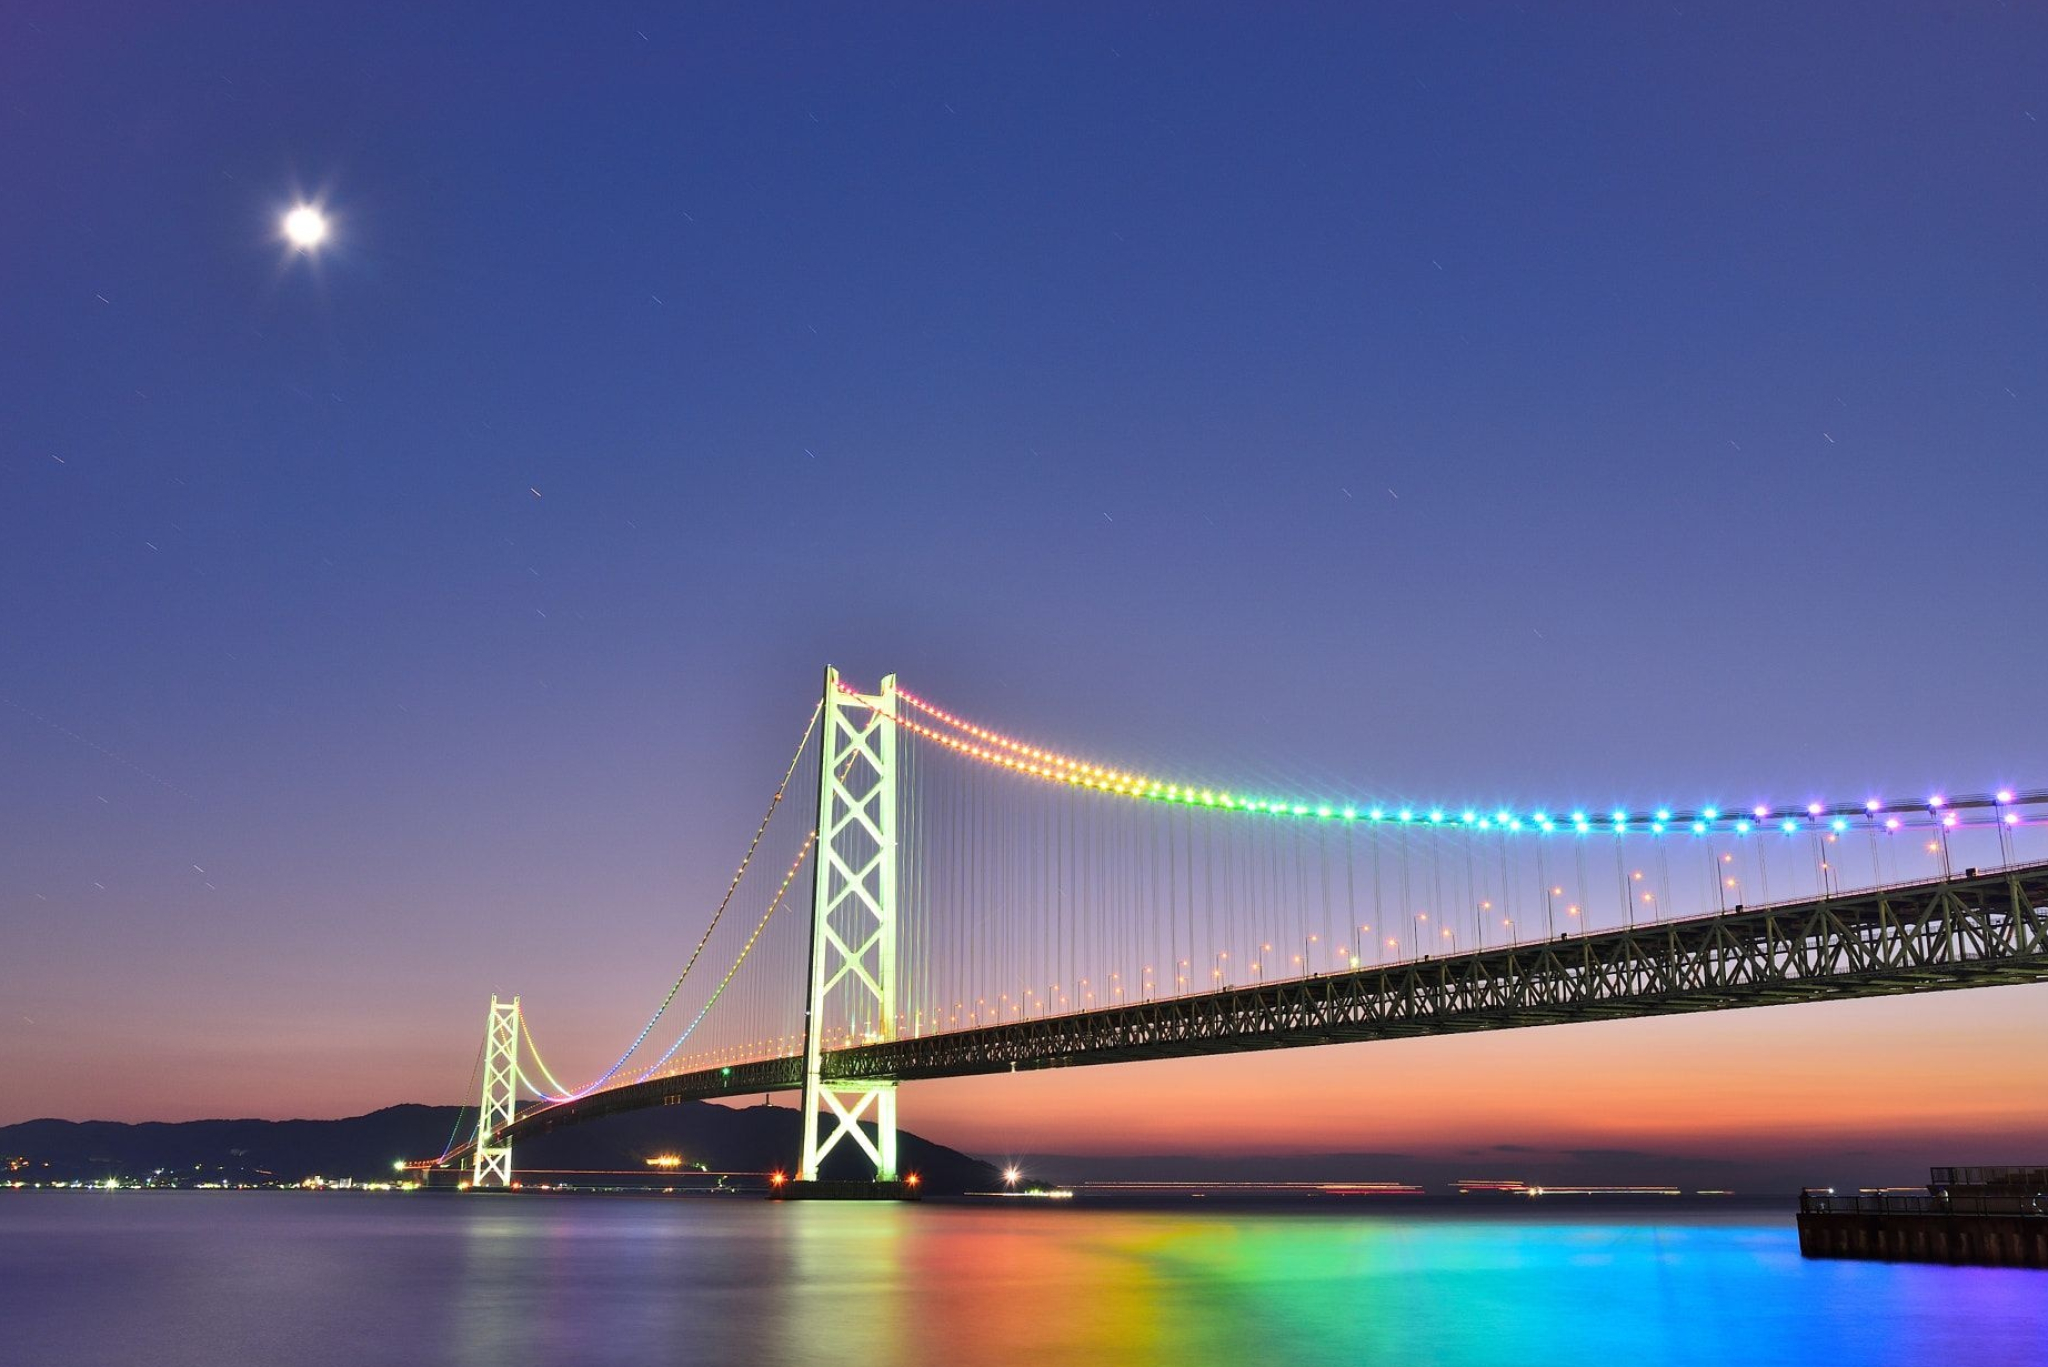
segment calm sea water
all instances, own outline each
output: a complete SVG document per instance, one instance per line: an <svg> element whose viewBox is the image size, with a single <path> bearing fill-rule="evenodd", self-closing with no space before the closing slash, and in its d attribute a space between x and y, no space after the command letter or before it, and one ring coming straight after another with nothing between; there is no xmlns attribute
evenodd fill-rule
<svg viewBox="0 0 2048 1367"><path fill-rule="evenodd" d="M0 1362L28 1367L447 1364L499 1367L685 1363L1067 1364L1121 1363L1572 1364L2048 1364L2048 1273L1801 1260L1788 1216L1638 1212L1469 1214L1116 1210L1022 1202L999 1206L777 1205L756 1201L255 1193L0 1193Z"/></svg>

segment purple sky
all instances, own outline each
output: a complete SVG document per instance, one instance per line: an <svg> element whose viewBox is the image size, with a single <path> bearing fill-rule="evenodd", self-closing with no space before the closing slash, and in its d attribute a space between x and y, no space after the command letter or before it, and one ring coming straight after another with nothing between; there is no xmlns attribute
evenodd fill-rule
<svg viewBox="0 0 2048 1367"><path fill-rule="evenodd" d="M607 1062L659 997L727 878L830 661L1091 754L1317 787L1630 802L2048 783L2035 679L2048 664L2037 542L2048 481L2048 21L2033 10L1837 4L1362 17L1334 7L839 7L509 6L478 13L252 4L51 6L0 24L0 1076L0 1118L330 1114L457 1095L491 991L524 993L571 1072ZM1383 1147L1384 1106L1287 1107L1383 1060L1439 1124L1412 1141L1596 1140L1628 1129L1596 1081L1552 1104L1492 1084L1597 1033L1608 1077L1651 1078L1672 1048L1724 1062L1746 1134L1779 1136L1815 1103L1786 1076L1883 1076L1910 1053L1921 1118L1954 1128L1959 1156L2048 1120L2048 988L1444 1043L1483 1114L1427 1105L1420 1045L1269 1060L1264 1127L1216 1135L1233 1147ZM1073 1150L1076 1117L1221 1086L1239 1060L1033 1079L1028 1107L966 1082L914 1094L906 1124L981 1147ZM278 216L303 196L330 210L334 239L310 259L278 241ZM1731 1114L1711 1086L1652 1110L1673 1134ZM1827 1091L1838 1128L1903 1123ZM1134 1108L1100 1145L1150 1143Z"/></svg>

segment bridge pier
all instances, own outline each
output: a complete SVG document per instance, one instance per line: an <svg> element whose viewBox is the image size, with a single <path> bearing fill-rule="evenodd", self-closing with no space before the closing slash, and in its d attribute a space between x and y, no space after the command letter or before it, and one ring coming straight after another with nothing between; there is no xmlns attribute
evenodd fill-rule
<svg viewBox="0 0 2048 1367"><path fill-rule="evenodd" d="M840 1141L850 1138L875 1164L875 1182L887 1183L897 1180L896 1087L895 1082L865 1083L850 1087L827 1081L814 1084L807 1080L803 1155L799 1167L798 1183L817 1183L822 1160ZM872 1139L862 1127L864 1121L873 1125L875 1133ZM831 1118L830 1130L820 1135L827 1113Z"/></svg>
<svg viewBox="0 0 2048 1367"><path fill-rule="evenodd" d="M913 1201L921 1199L917 1181L911 1178L902 1180L790 1181L770 1188L770 1200L878 1200Z"/></svg>

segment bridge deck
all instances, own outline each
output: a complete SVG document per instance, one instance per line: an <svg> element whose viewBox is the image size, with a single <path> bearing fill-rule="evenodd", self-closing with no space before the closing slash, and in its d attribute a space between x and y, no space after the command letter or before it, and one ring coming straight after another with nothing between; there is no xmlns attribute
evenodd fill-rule
<svg viewBox="0 0 2048 1367"><path fill-rule="evenodd" d="M862 1046L826 1055L827 1077L847 1081L926 1079L1690 1012L2048 980L2048 862L2001 871L1497 948ZM792 1056L652 1079L526 1113L505 1131L515 1140L599 1116L680 1101L796 1089L801 1085L801 1060Z"/></svg>

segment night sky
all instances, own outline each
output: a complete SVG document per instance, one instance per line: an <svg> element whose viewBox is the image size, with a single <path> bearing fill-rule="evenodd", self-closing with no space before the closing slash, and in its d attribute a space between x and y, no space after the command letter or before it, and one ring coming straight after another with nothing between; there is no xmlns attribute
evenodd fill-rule
<svg viewBox="0 0 2048 1367"><path fill-rule="evenodd" d="M602 1066L659 998L729 875L831 662L1086 753L1318 789L1636 804L2047 785L2041 532L2048 477L2048 18L2027 5L1490 6L1361 16L1333 6L401 6L13 5L0 20L0 1119L344 1115L399 1101L458 1099L491 991L519 992L567 1072ZM903 1123L976 1151L1446 1149L1499 1143L1818 1155L1884 1140L1947 1162L2035 1160L2048 1109L2048 987L913 1087ZM302 199L330 214L330 242L294 253L278 223Z"/></svg>

